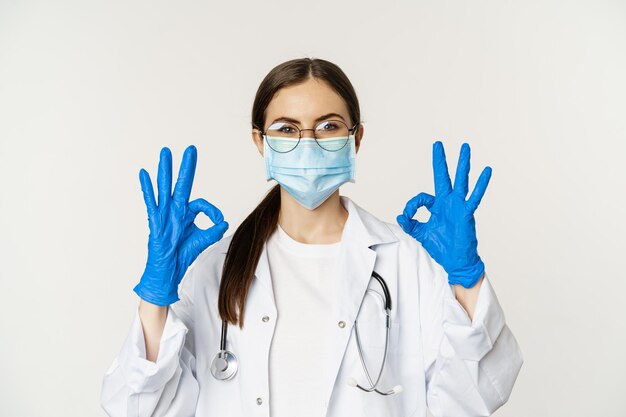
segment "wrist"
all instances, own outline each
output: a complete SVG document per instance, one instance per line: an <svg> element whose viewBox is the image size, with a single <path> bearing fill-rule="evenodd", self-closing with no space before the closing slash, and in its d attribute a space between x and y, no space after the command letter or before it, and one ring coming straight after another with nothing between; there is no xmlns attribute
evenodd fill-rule
<svg viewBox="0 0 626 417"><path fill-rule="evenodd" d="M132 289L141 299L149 303L162 307L171 305L179 300L177 290L173 292L165 293L159 289L152 289L148 288L140 282Z"/></svg>
<svg viewBox="0 0 626 417"><path fill-rule="evenodd" d="M448 280L450 284L457 284L467 289L473 288L479 280L483 277L485 269L485 265L479 257L478 260L475 264L465 267L456 269L448 273Z"/></svg>

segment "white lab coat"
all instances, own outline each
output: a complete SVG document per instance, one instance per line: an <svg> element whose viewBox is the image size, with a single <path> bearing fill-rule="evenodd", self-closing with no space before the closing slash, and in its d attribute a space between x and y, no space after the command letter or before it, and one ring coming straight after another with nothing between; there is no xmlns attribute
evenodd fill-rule
<svg viewBox="0 0 626 417"><path fill-rule="evenodd" d="M340 279L330 297L336 297L336 308L328 325L335 333L329 374L323 395L328 417L363 416L384 416L423 417L428 407L434 416L488 416L507 401L523 362L522 354L515 338L505 323L505 317L487 276L483 281L472 322L456 299L444 269L434 261L420 244L395 224L381 221L346 197L341 195L341 202L349 213L342 237L340 253ZM265 247L261 255L247 299L244 329L229 324L227 346L239 359L238 375L228 381L215 380L210 372L211 361L219 348L221 327L217 304L223 262L232 234L204 250L188 270L179 287L180 300L170 306L156 363L146 360L142 327L137 311L121 350L103 377L101 405L109 416L161 416L236 417L269 416L269 401L268 358L277 315ZM368 385L359 358L352 327L367 287L379 289L375 280L369 280L373 269L386 280L392 299L392 323L387 363L378 389L387 390L399 384L404 388L401 393L387 396L364 392L347 384L352 375L363 385ZM358 324L370 373L376 378L384 347L384 314L382 308L366 310L364 302Z"/></svg>

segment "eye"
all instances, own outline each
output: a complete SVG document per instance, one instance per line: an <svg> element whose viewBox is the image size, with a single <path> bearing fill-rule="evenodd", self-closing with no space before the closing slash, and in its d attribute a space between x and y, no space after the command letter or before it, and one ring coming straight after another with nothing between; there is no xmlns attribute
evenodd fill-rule
<svg viewBox="0 0 626 417"><path fill-rule="evenodd" d="M331 131L336 129L338 128L338 124L336 122L330 121L324 121L323 123L322 121L318 127L318 129L327 131Z"/></svg>
<svg viewBox="0 0 626 417"><path fill-rule="evenodd" d="M267 131L269 136L295 137L298 137L298 129L293 125L289 123L283 122L277 122L268 127Z"/></svg>

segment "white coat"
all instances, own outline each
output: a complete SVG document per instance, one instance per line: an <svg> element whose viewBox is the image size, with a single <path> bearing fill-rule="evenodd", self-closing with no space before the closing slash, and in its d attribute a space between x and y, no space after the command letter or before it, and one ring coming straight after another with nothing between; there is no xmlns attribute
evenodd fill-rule
<svg viewBox="0 0 626 417"><path fill-rule="evenodd" d="M336 298L336 308L328 325L336 332L330 364L332 371L326 383L323 406L328 417L364 416L384 416L423 417L428 407L434 416L488 416L507 401L523 362L522 354L515 338L505 323L505 317L487 276L483 281L472 321L456 299L442 267L435 262L417 241L395 224L381 221L346 197L341 195L341 202L349 214L343 231L339 262L342 279L337 281L335 291L327 296ZM127 416L270 417L268 358L277 315L265 246L259 261L246 303L244 329L229 324L227 346L239 358L238 374L229 381L215 380L210 371L211 361L219 349L221 326L217 305L222 266L232 234L204 250L188 269L179 287L180 300L170 306L156 363L146 360L142 327L137 310L121 350L103 377L101 405L109 416ZM392 299L392 324L387 362L378 389L387 390L399 384L403 387L402 393L386 396L366 392L348 385L349 378L354 377L363 385L368 385L360 361L352 328L367 287L375 288L377 281L369 279L374 269L386 280ZM370 373L377 374L385 340L383 309L360 314L358 324Z"/></svg>

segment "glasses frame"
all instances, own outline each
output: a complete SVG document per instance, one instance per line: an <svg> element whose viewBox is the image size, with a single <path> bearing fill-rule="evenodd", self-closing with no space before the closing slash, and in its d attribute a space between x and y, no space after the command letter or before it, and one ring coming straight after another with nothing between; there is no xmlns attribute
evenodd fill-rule
<svg viewBox="0 0 626 417"><path fill-rule="evenodd" d="M287 153L292 151L296 149L299 143L302 138L302 131L313 130L313 137L318 146L319 146L324 150L328 152L336 152L344 148L348 142L348 140L341 148L334 150L329 150L323 147L318 141L318 139L315 134L316 128L321 124L327 122L338 122L343 124L347 129L351 136L355 130L361 122L355 123L352 128L348 128L348 125L344 122L340 120L334 119L327 119L320 122L316 124L314 128L300 129L298 126L291 122L283 121L293 126L297 129L299 134L297 143L293 148L288 151L279 151L272 148L275 152L282 153ZM267 130L261 130L259 129L264 141L267 140ZM268 128L275 123L280 122L280 120L272 122ZM272 146L268 144L268 146Z"/></svg>

